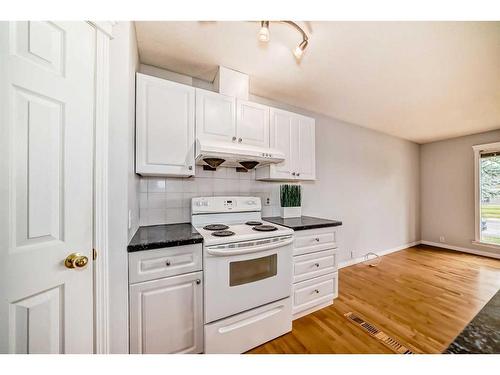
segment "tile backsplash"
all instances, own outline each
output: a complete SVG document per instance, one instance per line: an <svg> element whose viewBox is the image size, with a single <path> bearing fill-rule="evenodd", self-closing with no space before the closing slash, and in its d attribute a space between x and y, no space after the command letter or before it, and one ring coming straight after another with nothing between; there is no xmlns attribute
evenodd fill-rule
<svg viewBox="0 0 500 375"><path fill-rule="evenodd" d="M202 167L196 165L195 177L185 178L141 177L140 184L140 226L151 225L190 222L191 211L190 206L191 198L203 196L257 196L262 198L262 216L278 216L280 207L279 200L279 182L272 182L256 181L254 171L244 173L236 172L235 168L219 168L215 171L204 171ZM265 205L265 200L270 197L270 205Z"/></svg>

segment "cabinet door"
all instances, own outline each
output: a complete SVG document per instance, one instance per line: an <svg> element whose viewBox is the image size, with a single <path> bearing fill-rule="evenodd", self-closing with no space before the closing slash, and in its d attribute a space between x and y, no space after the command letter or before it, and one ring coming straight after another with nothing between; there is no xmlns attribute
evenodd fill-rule
<svg viewBox="0 0 500 375"><path fill-rule="evenodd" d="M203 352L202 271L188 274L130 285L130 354L187 353L199 353Z"/></svg>
<svg viewBox="0 0 500 375"><path fill-rule="evenodd" d="M143 175L156 175L187 176L194 175L194 125L195 106L194 88L162 79L137 73L136 116L136 172Z"/></svg>
<svg viewBox="0 0 500 375"><path fill-rule="evenodd" d="M196 130L198 138L208 139L216 141L231 142L236 139L236 126L235 103L235 98L209 91L200 89L196 89Z"/></svg>
<svg viewBox="0 0 500 375"><path fill-rule="evenodd" d="M284 153L285 157L284 161L278 164L271 166L271 178L280 179L278 178L288 179L292 178L292 174L294 161L294 157L292 153L292 148L294 120L295 114L285 111L273 108L270 108L270 128L271 132L270 137L270 146Z"/></svg>
<svg viewBox="0 0 500 375"><path fill-rule="evenodd" d="M269 147L269 107L263 105L242 100L237 100L237 134L238 142L242 143L264 147Z"/></svg>
<svg viewBox="0 0 500 375"><path fill-rule="evenodd" d="M298 157L296 160L296 178L302 180L311 180L315 179L315 120L311 118L303 116L298 116L297 121L298 147Z"/></svg>

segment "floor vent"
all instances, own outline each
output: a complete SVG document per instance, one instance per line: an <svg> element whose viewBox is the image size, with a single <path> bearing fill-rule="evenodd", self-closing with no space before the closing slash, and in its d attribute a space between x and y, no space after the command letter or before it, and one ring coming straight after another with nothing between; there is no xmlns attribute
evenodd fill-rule
<svg viewBox="0 0 500 375"><path fill-rule="evenodd" d="M349 312L343 315L354 323L359 326L375 338L380 341L392 350L397 353L402 354L413 354L413 352L403 345L374 326L359 317L351 312Z"/></svg>

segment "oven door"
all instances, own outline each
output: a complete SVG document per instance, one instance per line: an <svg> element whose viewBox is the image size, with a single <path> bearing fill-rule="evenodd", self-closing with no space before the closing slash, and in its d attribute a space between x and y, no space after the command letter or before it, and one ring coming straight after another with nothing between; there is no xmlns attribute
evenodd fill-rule
<svg viewBox="0 0 500 375"><path fill-rule="evenodd" d="M206 247L204 251L205 261L204 267L205 289L205 323L207 323L269 303L290 296L292 280L292 236L277 237Z"/></svg>

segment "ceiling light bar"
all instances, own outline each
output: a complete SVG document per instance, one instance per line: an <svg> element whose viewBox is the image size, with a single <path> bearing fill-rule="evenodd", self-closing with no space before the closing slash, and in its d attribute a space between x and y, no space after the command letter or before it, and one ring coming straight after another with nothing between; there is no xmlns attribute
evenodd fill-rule
<svg viewBox="0 0 500 375"><path fill-rule="evenodd" d="M292 51L297 60L301 59L308 45L308 36L306 33L299 25L292 21L272 21L273 22L278 22L285 23L293 27L302 34L302 40L300 44ZM260 41L264 42L268 42L270 37L269 28L269 24L271 21L261 21L261 28L258 35Z"/></svg>

